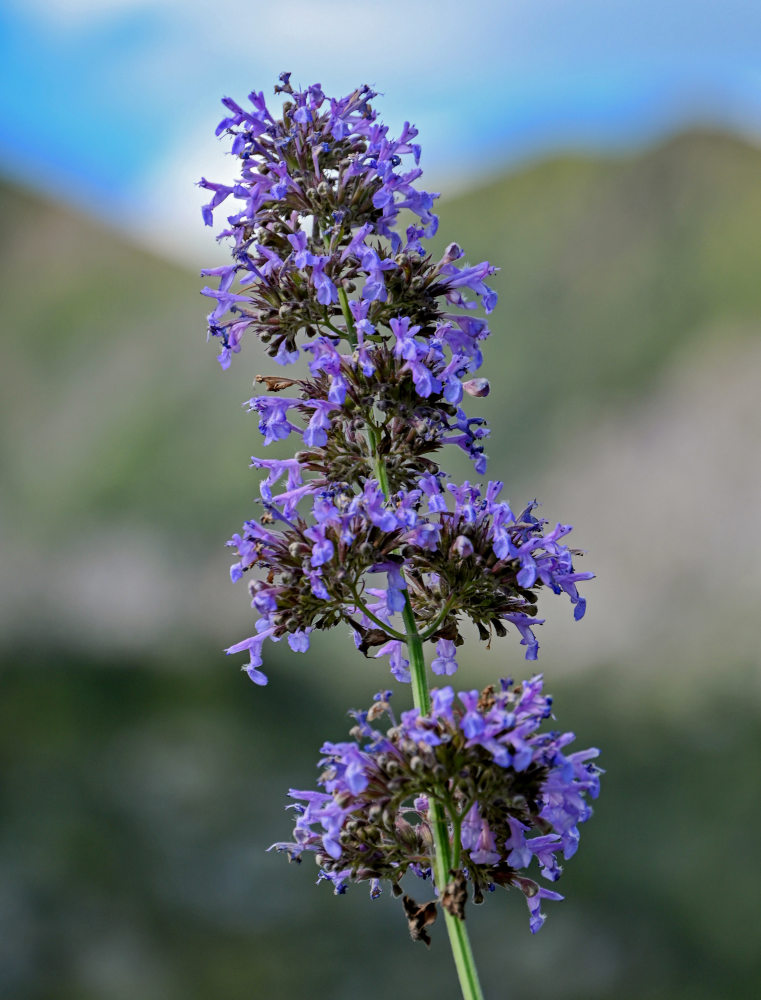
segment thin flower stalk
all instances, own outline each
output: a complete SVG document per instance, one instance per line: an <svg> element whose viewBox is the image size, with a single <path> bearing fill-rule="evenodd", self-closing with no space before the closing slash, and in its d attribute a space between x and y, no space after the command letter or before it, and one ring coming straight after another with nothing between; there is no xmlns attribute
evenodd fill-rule
<svg viewBox="0 0 761 1000"><path fill-rule="evenodd" d="M464 917L444 908L444 916L452 952L464 1000L483 1000L477 969L466 926ZM450 880L450 872L458 870L459 858L461 818L453 823L453 843L454 857L450 851L450 842L447 822L440 803L432 798L429 803L429 817L433 840L433 852L434 878L437 886L446 886ZM418 634L412 609L408 598L403 613L410 659L413 699L414 706L421 715L428 715L430 711L430 698L422 640Z"/></svg>

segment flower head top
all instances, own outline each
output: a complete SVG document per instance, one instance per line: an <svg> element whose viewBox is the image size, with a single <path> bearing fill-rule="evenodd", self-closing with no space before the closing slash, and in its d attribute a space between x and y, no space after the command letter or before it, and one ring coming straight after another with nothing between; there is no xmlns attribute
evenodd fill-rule
<svg viewBox="0 0 761 1000"><path fill-rule="evenodd" d="M559 858L568 859L578 850L579 826L592 814L588 800L598 795L600 770L594 765L598 750L567 751L574 734L541 731L542 724L551 716L552 699L543 694L541 675L517 686L504 680L497 692L492 688L455 693L450 686L432 691L431 713L422 716L416 708L402 713L398 722L389 705L390 691L379 694L369 712L357 712L351 742L324 744L319 791L290 791L298 813L292 842L273 845L295 859L312 852L324 878L340 893L352 882L369 882L372 895L378 895L381 879L397 887L408 870L424 879L432 878L432 838L429 822L430 801L435 798L447 819L453 862L450 884L436 887L441 904L462 914L469 884L476 902L496 886L516 887L526 896L533 933L545 922L540 902L563 898L535 881L534 863L541 878L554 883L563 872ZM373 727L384 714L389 719L385 731Z"/></svg>
<svg viewBox="0 0 761 1000"><path fill-rule="evenodd" d="M230 186L202 179L199 184L213 195L202 211L206 224L213 225L214 211L230 198L238 204L219 237L232 239L234 263L202 272L219 279L219 287L203 289L217 303L209 318L209 333L222 344L220 362L226 368L248 330L258 335L276 361L286 364L298 357L299 345L349 340L356 362L369 374L375 366L374 347L386 344L399 367L408 371L423 396L446 387L448 397L461 396L457 374L481 363L477 342L489 333L484 324L458 312L476 305L463 294L470 289L490 312L497 298L483 281L496 270L485 262L470 268L455 265L464 253L453 243L439 261L431 261L420 241L435 234L438 221L431 208L437 195L418 190L420 147L413 142L417 130L407 122L399 138L392 140L370 103L377 94L365 86L340 99L328 101L318 84L295 92L286 73L276 91L286 97L279 118L270 113L262 93L248 95L251 107L244 108L227 97L223 102L229 112L216 131L233 137L231 152L241 160L240 177ZM402 234L396 229L402 210L417 218ZM451 361L444 362L443 348L453 350ZM348 296L356 295L349 314ZM414 166L404 169L411 156Z"/></svg>
<svg viewBox="0 0 761 1000"><path fill-rule="evenodd" d="M422 242L436 231L432 195L418 189L420 151L410 124L393 140L370 104L376 95L366 86L337 101L327 99L319 85L295 91L285 73L275 91L285 100L278 116L269 110L262 94L252 93L245 109L229 98L217 134L232 136L232 152L241 162L240 176L232 186L200 182L213 196L202 212L208 224L222 204L237 204L220 236L232 241L233 263L208 272L219 279L218 289L203 289L217 303L209 318L211 334L222 343L221 362L226 367L247 331L257 335L277 362L286 365L304 355L307 377L256 376L266 391L245 404L256 415L265 446L298 439L295 455L284 459L253 457L252 465L266 473L260 485L262 516L246 523L230 542L239 555L231 570L234 581L248 573L253 606L259 615L253 635L227 650L250 653L250 678L264 684L261 650L265 640L287 638L292 649L307 650L311 631L348 622L360 650L389 654L394 677L406 680L408 667L395 617L409 604L424 638L437 642L436 673L453 673L462 618L470 618L484 640L515 627L530 659L536 659L537 590L543 586L569 595L580 618L586 606L575 585L592 574L575 572L572 551L559 541L571 529L561 524L549 532L528 506L518 517L499 499L500 482L481 487L448 482L437 461L448 445L466 451L479 477L486 472L485 420L467 415L462 400L488 394L488 380L476 376L488 328L484 319L471 313L478 300L488 313L497 299L485 281L495 269L486 262L463 266L463 251L452 242L438 261L427 256ZM402 210L418 219L401 234L397 228Z"/></svg>

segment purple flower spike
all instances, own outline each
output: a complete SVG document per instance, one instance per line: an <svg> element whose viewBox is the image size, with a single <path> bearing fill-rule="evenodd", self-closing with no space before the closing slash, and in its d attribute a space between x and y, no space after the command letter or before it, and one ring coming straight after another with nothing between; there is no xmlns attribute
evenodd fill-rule
<svg viewBox="0 0 761 1000"><path fill-rule="evenodd" d="M225 219L218 238L231 247L229 263L203 270L210 307L207 327L224 371L255 337L268 364L255 377L256 394L246 404L278 458L251 458L259 480L254 512L227 544L236 551L229 577L246 581L255 620L252 634L225 651L249 655L244 669L253 683L265 686L264 643L285 640L292 652L308 652L314 629L345 628L364 657L386 658L394 682L411 684L412 702L392 712L389 691L381 691L366 711L354 712L350 740L322 745L318 790L292 790L293 840L272 846L294 860L310 854L336 895L363 881L376 899L385 880L397 891L408 873L433 885L434 899L422 905L403 898L412 936L428 942L426 927L440 907L461 920L470 891L476 903L499 886L516 888L526 896L532 933L546 920L541 904L563 898L537 881L553 884L576 852L600 785L595 749L572 752L573 734L543 729L553 710L539 674L524 683L455 692L449 685L427 692L429 676L454 676L468 623L485 643L516 632L528 661L536 660L546 593L564 596L578 621L585 615L588 572L578 571L579 550L566 546L570 525L542 520L533 500L518 515L502 497L502 482L453 482L438 463L450 444L467 454L478 478L486 475L486 420L465 410L491 391L480 374L489 327L484 317L498 302L490 281L497 269L486 261L470 266L464 249L451 242L438 261L425 244L437 231L436 195L422 190L417 130L407 122L396 139L376 115L375 92L365 85L340 98L327 97L318 83L298 89L283 72L275 89L278 105L270 110L262 93L254 91L240 104L228 97L216 132L228 142L238 170L231 184L202 179L204 224ZM447 837L457 870L443 875L435 853ZM298 452L288 457L286 444L296 432Z"/></svg>

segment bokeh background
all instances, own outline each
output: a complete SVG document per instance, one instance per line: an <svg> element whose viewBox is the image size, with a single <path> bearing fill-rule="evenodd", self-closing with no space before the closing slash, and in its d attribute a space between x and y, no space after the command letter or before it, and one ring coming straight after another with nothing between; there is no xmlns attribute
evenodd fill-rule
<svg viewBox="0 0 761 1000"><path fill-rule="evenodd" d="M321 638L307 657L268 649L269 688L255 689L220 650L250 633L247 593L229 583L225 540L250 513L257 486L248 456L261 450L256 427L240 408L256 373L271 370L252 342L224 375L207 345L198 269L221 261L212 233L201 226L199 176L226 179L233 169L214 133L222 96L270 89L281 69L340 94L367 80L384 93L377 106L396 130L407 117L420 127L428 186L440 191L440 245L456 238L472 263L487 258L501 267L486 366L493 394L470 405L492 422L491 471L517 505L537 495L549 520L570 521L598 579L588 586L589 615L575 625L566 602L545 599L540 659L562 725L603 750L604 795L559 886L566 894L536 939L529 936L524 902L514 893L496 895L468 918L489 998L755 998L761 969L759 941L761 486L761 8L752 0L514 0L471 3L215 0L5 0L0 9L0 251L2 278L0 565L0 995L17 1000L236 1000L458 995L442 926L430 951L409 941L398 903L385 896L371 904L360 889L335 899L309 865L293 866L263 850L289 830L285 791L313 783L318 745L346 732L346 708L363 706L388 680L380 663L358 659L346 634ZM464 687L526 670L516 641L504 640L487 653L474 647L461 675Z"/></svg>

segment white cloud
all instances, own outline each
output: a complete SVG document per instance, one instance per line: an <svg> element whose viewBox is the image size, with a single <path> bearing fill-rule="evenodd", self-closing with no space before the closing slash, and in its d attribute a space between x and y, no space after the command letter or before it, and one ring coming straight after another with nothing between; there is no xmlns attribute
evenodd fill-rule
<svg viewBox="0 0 761 1000"><path fill-rule="evenodd" d="M161 162L145 177L135 195L141 211L127 223L136 237L167 256L195 266L214 266L216 256L221 256L216 249L214 235L224 222L224 205L217 215L219 224L212 228L204 226L201 217L201 207L212 195L196 186L202 175L216 182L231 183L237 174L238 160L225 153L230 143L215 138L212 125L189 134L185 143L165 160Z"/></svg>

